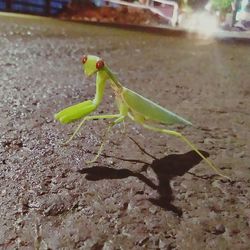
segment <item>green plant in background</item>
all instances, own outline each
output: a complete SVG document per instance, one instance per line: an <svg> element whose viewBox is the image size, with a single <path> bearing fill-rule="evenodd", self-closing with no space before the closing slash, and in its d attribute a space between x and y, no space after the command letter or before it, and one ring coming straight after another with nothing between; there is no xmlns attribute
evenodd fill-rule
<svg viewBox="0 0 250 250"><path fill-rule="evenodd" d="M233 0L211 0L212 4L212 7L216 10L223 12L225 12L231 9L231 2L232 4Z"/></svg>
<svg viewBox="0 0 250 250"><path fill-rule="evenodd" d="M104 139L100 147L96 156L91 162L94 162L100 155L108 134L113 126L125 121L128 116L131 120L152 131L174 136L180 139L190 146L214 171L222 177L230 178L226 176L210 161L184 136L179 132L166 129L154 124L163 125L181 124L188 125L192 125L190 122L178 115L164 108L148 99L129 89L123 86L102 59L96 56L89 55L83 57L82 61L83 65L83 69L86 76L90 76L96 73L96 92L94 100L88 100L69 107L55 114L55 119L59 120L63 124L72 122L82 118L82 120L73 134L66 143L72 140L85 121L100 119L110 119L112 120L105 133ZM107 80L109 80L111 87L115 94L117 104L119 113L115 114L105 114L88 116L88 114L96 110L102 101Z"/></svg>
<svg viewBox="0 0 250 250"><path fill-rule="evenodd" d="M199 9L203 9L206 4L208 0L178 0L177 2L181 8L187 8L195 10Z"/></svg>

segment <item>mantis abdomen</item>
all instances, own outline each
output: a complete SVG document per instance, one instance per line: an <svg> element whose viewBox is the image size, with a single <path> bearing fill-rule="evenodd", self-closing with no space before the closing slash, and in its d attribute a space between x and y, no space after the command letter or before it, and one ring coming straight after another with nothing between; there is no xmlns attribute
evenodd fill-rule
<svg viewBox="0 0 250 250"><path fill-rule="evenodd" d="M192 125L192 123L172 112L166 109L150 100L127 88L123 88L123 94L122 92L123 99L126 103L130 109L138 113L144 117L147 120L153 121L166 124L167 125L175 124L177 123L179 124Z"/></svg>

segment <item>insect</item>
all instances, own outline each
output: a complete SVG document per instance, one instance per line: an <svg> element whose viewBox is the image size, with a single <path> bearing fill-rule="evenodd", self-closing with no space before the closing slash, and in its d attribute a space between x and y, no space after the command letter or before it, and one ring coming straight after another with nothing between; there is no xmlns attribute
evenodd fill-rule
<svg viewBox="0 0 250 250"><path fill-rule="evenodd" d="M82 57L83 70L86 76L90 76L96 73L96 92L93 100L88 100L66 108L56 114L55 115L55 119L59 121L63 124L70 123L77 120L82 119L79 125L67 142L71 141L83 125L85 121L100 119L110 119L112 120L107 129L104 138L106 138L112 127L124 121L127 117L136 123L138 123L147 129L165 134L174 136L180 139L190 146L218 175L230 179L225 175L209 160L201 153L195 145L179 132L167 129L161 127L160 124L168 125L177 124L192 125L190 122L178 115L164 108L150 100L123 86L103 60L99 57L91 55ZM104 91L107 80L109 80L111 87L114 91L119 113L115 114L87 115L89 114L97 109L103 99ZM100 154L103 148L105 139L103 141L96 156L91 162L96 161ZM154 125L159 123L159 126Z"/></svg>

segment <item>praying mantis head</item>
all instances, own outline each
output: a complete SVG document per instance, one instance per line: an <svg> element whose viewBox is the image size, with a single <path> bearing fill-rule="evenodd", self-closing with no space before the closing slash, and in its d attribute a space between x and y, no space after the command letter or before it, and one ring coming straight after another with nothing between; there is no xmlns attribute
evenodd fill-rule
<svg viewBox="0 0 250 250"><path fill-rule="evenodd" d="M89 55L87 56L85 55L82 57L83 69L86 76L90 76L94 74L98 71L104 68L105 65L103 60L97 56Z"/></svg>

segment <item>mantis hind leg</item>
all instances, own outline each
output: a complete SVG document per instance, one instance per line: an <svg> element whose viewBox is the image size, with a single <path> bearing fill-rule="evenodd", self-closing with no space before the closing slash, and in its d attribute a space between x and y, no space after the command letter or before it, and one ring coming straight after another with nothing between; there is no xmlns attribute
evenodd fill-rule
<svg viewBox="0 0 250 250"><path fill-rule="evenodd" d="M150 130L163 133L165 134L172 135L179 138L187 144L203 159L209 166L210 167L220 176L228 179L231 180L228 176L224 175L216 166L201 153L196 146L192 143L184 136L181 133L174 131L160 128L151 126L143 123L142 126Z"/></svg>

